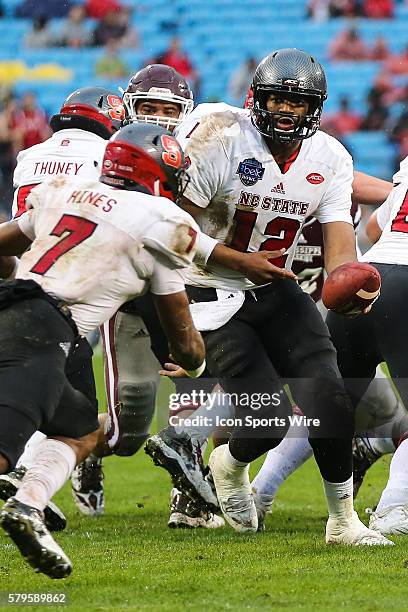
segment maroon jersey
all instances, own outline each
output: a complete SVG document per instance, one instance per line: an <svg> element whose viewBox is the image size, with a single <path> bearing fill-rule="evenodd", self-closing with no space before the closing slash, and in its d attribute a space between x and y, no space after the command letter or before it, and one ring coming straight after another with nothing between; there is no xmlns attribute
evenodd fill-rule
<svg viewBox="0 0 408 612"><path fill-rule="evenodd" d="M315 302L320 301L324 278L324 248L322 226L313 216L306 221L297 245L295 251L292 267L293 272L298 276L300 285L305 292L309 293ZM355 229L359 222L361 214L359 207L353 203L351 212Z"/></svg>

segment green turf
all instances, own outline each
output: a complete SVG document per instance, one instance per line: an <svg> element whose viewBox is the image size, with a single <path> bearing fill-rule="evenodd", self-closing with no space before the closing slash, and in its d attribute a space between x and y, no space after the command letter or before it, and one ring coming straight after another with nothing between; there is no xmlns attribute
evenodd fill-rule
<svg viewBox="0 0 408 612"><path fill-rule="evenodd" d="M267 533L241 537L228 527L215 531L172 531L165 526L168 515L169 478L164 471L154 467L143 452L132 458L110 458L105 461L106 489L106 514L98 519L82 517L75 509L67 486L56 498L68 516L69 528L56 537L73 561L74 571L71 577L62 581L52 581L42 575L37 575L23 561L7 538L0 535L0 590L18 592L66 592L69 599L68 611L125 610L161 610L165 611L200 610L336 610L340 609L372 611L407 609L405 587L408 571L408 552L404 538L394 538L397 546L382 549L329 547L324 546L325 507L319 475L311 460L283 486L267 525ZM386 478L387 460L380 460L371 471L356 503L359 512L374 504ZM45 608L24 606L25 610L62 609L54 606Z"/></svg>

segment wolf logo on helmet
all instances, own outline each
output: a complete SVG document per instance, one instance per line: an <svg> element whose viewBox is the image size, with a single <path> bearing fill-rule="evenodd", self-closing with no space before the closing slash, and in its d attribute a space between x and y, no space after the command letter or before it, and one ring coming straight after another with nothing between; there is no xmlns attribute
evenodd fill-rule
<svg viewBox="0 0 408 612"><path fill-rule="evenodd" d="M301 50L292 48L274 51L262 60L255 72L251 88L253 92L253 107L251 111L252 123L261 134L277 142L288 142L309 138L318 130L324 101L327 97L327 87L325 73L320 63L312 56ZM293 112L275 111L268 110L268 100L273 96L282 99L295 102L304 101L307 110L304 114L297 114Z"/></svg>
<svg viewBox="0 0 408 612"><path fill-rule="evenodd" d="M121 127L122 122L125 117L125 113L121 98L116 94L103 87L96 86L78 89L69 95L61 106L60 112L54 115L50 121L50 126L54 132L64 129L71 128L77 128L92 132L107 140Z"/></svg>
<svg viewBox="0 0 408 612"><path fill-rule="evenodd" d="M161 64L152 64L138 71L130 80L123 97L123 101L126 111L126 119L128 123L137 121L142 122L158 124L168 129L173 129L180 124L183 120L192 110L194 105L192 92L186 80L174 68ZM140 113L141 104L148 101L157 101L177 105L179 116L168 116L157 113Z"/></svg>
<svg viewBox="0 0 408 612"><path fill-rule="evenodd" d="M101 182L116 186L128 190L143 191L152 195L165 197L177 203L183 193L187 183L184 167L184 155L178 142L171 133L160 126L145 125L137 123L127 125L114 135L107 144L102 166Z"/></svg>

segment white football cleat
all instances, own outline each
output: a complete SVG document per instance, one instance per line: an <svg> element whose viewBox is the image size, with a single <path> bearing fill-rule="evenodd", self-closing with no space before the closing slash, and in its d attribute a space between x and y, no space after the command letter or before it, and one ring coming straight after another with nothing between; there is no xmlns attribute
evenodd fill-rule
<svg viewBox="0 0 408 612"><path fill-rule="evenodd" d="M369 523L370 529L377 531L383 534L395 535L408 534L408 504L394 504L387 507L383 510L379 512L372 512Z"/></svg>
<svg viewBox="0 0 408 612"><path fill-rule="evenodd" d="M237 531L242 533L247 532L256 532L258 528L258 520L257 513L252 493L249 477L249 465L244 468L236 467L232 469L227 465L224 459L225 451L228 450L228 445L224 444L214 449L209 458L209 463L217 494L220 507L227 522Z"/></svg>
<svg viewBox="0 0 408 612"><path fill-rule="evenodd" d="M367 527L361 522L356 512L354 510L352 514L349 518L337 518L329 517L326 526L326 544L341 544L353 546L357 546L394 545L394 543L387 539L382 534Z"/></svg>

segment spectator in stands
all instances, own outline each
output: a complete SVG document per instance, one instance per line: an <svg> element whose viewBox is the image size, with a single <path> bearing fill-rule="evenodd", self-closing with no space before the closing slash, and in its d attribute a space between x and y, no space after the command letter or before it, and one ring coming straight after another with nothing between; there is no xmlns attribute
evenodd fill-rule
<svg viewBox="0 0 408 612"><path fill-rule="evenodd" d="M395 143L397 146L397 153L395 161L395 169L397 169L401 160L408 156L408 111L404 110L397 120L392 129L390 137L390 141Z"/></svg>
<svg viewBox="0 0 408 612"><path fill-rule="evenodd" d="M258 60L254 57L250 57L234 71L230 79L228 86L229 95L233 98L235 104L238 106L242 106L242 105L252 81L255 70L258 64Z"/></svg>
<svg viewBox="0 0 408 612"><path fill-rule="evenodd" d="M33 19L45 15L50 19L53 18L65 17L68 13L71 7L71 0L25 0L16 8L16 17L29 18ZM97 1L102 2L102 0Z"/></svg>
<svg viewBox="0 0 408 612"><path fill-rule="evenodd" d="M162 63L171 66L189 81L194 84L197 78L197 75L187 54L181 49L181 40L176 36L171 39L169 47L157 59L155 63Z"/></svg>
<svg viewBox="0 0 408 612"><path fill-rule="evenodd" d="M20 138L20 146L23 150L46 140L51 134L51 132L45 112L38 106L35 94L31 92L27 92L23 96L20 107L13 112L12 117L12 126L16 133L16 137Z"/></svg>
<svg viewBox="0 0 408 612"><path fill-rule="evenodd" d="M330 45L329 50L329 56L331 60L338 61L360 61L368 59L370 56L370 50L366 45L358 32L353 26L343 31L340 31Z"/></svg>
<svg viewBox="0 0 408 612"><path fill-rule="evenodd" d="M339 110L331 115L329 115L324 120L322 124L325 131L326 131L326 123L330 124L332 130L341 137L345 135L356 131L359 129L362 119L361 115L350 109L349 97L344 96L340 98Z"/></svg>
<svg viewBox="0 0 408 612"><path fill-rule="evenodd" d="M71 7L68 17L64 23L57 41L59 45L68 47L77 48L89 46L91 42L91 35L85 24L85 10L83 5L78 4Z"/></svg>
<svg viewBox="0 0 408 612"><path fill-rule="evenodd" d="M392 88L388 81L385 77L384 79L377 79L373 86L369 91L367 95L367 112L361 124L360 129L364 131L375 131L384 130L389 116L389 110L385 103L385 97L389 89L389 85Z"/></svg>
<svg viewBox="0 0 408 612"><path fill-rule="evenodd" d="M376 37L370 55L370 59L374 61L385 61L390 57L391 53L389 49L388 44L386 40L383 36L380 35Z"/></svg>
<svg viewBox="0 0 408 612"><path fill-rule="evenodd" d="M172 38L168 48L162 54L153 57L148 60L145 65L158 63L165 64L172 67L186 78L190 83L194 92L195 103L200 103L200 92L201 86L199 73L194 68L187 54L181 49L181 40L176 36Z"/></svg>
<svg viewBox="0 0 408 612"><path fill-rule="evenodd" d="M330 0L329 5L329 11L330 17L356 17L361 15L361 2L358 0Z"/></svg>
<svg viewBox="0 0 408 612"><path fill-rule="evenodd" d="M402 53L400 54L391 55L384 65L384 70L393 75L408 74L408 46L407 44Z"/></svg>
<svg viewBox="0 0 408 612"><path fill-rule="evenodd" d="M330 16L330 8L331 0L309 0L306 7L306 11L307 17L311 18L314 22L324 22L328 20Z"/></svg>
<svg viewBox="0 0 408 612"><path fill-rule="evenodd" d="M96 19L103 19L107 13L118 10L121 6L120 2L116 0L86 0L85 5L86 12L88 17Z"/></svg>
<svg viewBox="0 0 408 612"><path fill-rule="evenodd" d="M118 42L119 46L126 47L137 47L139 43L138 35L134 28L130 25L130 10L126 7L119 7L118 9L107 12L106 14L98 24L93 33L93 44L96 46L102 46L107 44L108 40L114 39Z"/></svg>
<svg viewBox="0 0 408 612"><path fill-rule="evenodd" d="M393 0L364 0L363 9L363 14L368 18L376 19L389 18L393 18L394 14L394 4Z"/></svg>
<svg viewBox="0 0 408 612"><path fill-rule="evenodd" d="M139 39L139 35L135 28L132 26L131 21L132 9L128 6L122 6L117 12L117 23L121 26L123 31L122 35L120 39L120 46L123 48L137 48L140 42Z"/></svg>
<svg viewBox="0 0 408 612"><path fill-rule="evenodd" d="M24 38L24 45L28 48L35 49L46 48L54 45L55 42L54 37L49 28L48 22L48 18L44 15L37 17L33 20L32 27L31 31L28 32Z"/></svg>
<svg viewBox="0 0 408 612"><path fill-rule="evenodd" d="M0 208L10 214L13 194L13 173L15 165L15 158L17 153L21 148L21 140L17 131L13 129L13 116L17 109L17 100L11 95L4 101L0 115Z"/></svg>
<svg viewBox="0 0 408 612"><path fill-rule="evenodd" d="M97 62L95 66L95 74L99 77L113 80L114 79L118 79L126 77L130 74L130 69L120 56L118 52L119 44L116 39L110 39L106 44L105 49L105 53Z"/></svg>

